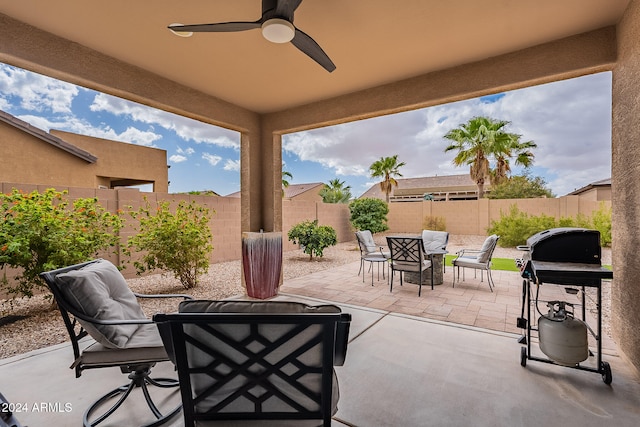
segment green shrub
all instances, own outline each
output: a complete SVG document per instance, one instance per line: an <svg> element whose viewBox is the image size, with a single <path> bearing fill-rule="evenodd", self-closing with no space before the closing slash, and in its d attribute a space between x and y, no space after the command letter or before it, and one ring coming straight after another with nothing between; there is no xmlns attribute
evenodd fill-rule
<svg viewBox="0 0 640 427"><path fill-rule="evenodd" d="M97 198L82 198L75 200L71 207L65 197L67 193L48 188L43 194L36 191L27 194L15 189L9 194L0 194L0 267L7 266L21 270L16 279L17 284L13 287L4 276L2 285L9 293L29 297L33 296L34 286L46 289L46 284L38 277L41 272L75 264L95 258L99 252L112 248L117 252L119 240L118 232L124 223L118 213L110 213L99 204Z"/></svg>
<svg viewBox="0 0 640 427"><path fill-rule="evenodd" d="M446 220L444 217L434 216L428 216L430 215L424 217L423 224L423 229L427 230L442 231L446 231Z"/></svg>
<svg viewBox="0 0 640 427"><path fill-rule="evenodd" d="M138 274L157 269L172 272L184 287L188 289L195 287L198 282L198 277L208 271L209 263L209 254L213 248L211 244L212 234L209 226L210 214L210 209L200 206L194 202L188 203L184 201L179 202L174 214L170 212L170 202L162 202L158 204L154 215L150 204L145 197L146 204L136 212L130 212L133 218L138 219L139 223L139 229L137 234L129 239L125 253L131 257L132 251L145 252L140 261L134 261L134 265Z"/></svg>
<svg viewBox="0 0 640 427"><path fill-rule="evenodd" d="M318 226L317 220L312 221L304 221L293 226L288 233L288 239L295 244L300 244L303 248L303 252L310 255L310 262L314 255L321 257L323 256L323 250L327 247L337 244L337 236L335 230L329 226Z"/></svg>
<svg viewBox="0 0 640 427"><path fill-rule="evenodd" d="M565 217L559 219L543 214L536 217L520 211L515 204L510 207L509 213L505 214L501 211L501 218L497 221L493 221L487 232L490 234L496 234L500 236L499 245L503 247L511 247L526 244L526 240L534 234L551 228L562 227L579 227L598 230L600 232L601 246L610 246L611 242L611 209L602 204L598 210L593 212L592 216L588 217L582 213L573 218Z"/></svg>
<svg viewBox="0 0 640 427"><path fill-rule="evenodd" d="M356 230L369 230L373 233L383 232L389 229L387 222L387 215L389 211L387 203L382 200L374 198L361 198L353 201L349 204L350 214L350 222Z"/></svg>

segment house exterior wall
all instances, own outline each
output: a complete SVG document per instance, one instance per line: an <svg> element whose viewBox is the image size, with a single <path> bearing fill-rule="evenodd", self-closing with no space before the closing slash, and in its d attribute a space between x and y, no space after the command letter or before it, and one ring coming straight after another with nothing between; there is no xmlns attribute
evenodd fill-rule
<svg viewBox="0 0 640 427"><path fill-rule="evenodd" d="M133 179L153 182L155 192L168 192L168 175L165 150L158 149L80 135L59 131L51 131L52 134L98 157L96 163L90 163L70 153L45 142L34 136L4 122L0 122L0 152L2 152L2 168L0 168L0 182L15 182L56 187L75 187L96 188L101 185L109 187L111 178Z"/></svg>
<svg viewBox="0 0 640 427"><path fill-rule="evenodd" d="M33 184L43 184L88 187L96 187L95 174L91 173L92 165L84 160L45 142L4 122L0 121L0 151L2 155L2 167L0 167L0 181L15 182Z"/></svg>
<svg viewBox="0 0 640 427"><path fill-rule="evenodd" d="M153 191L159 193L168 193L168 174L166 150L137 145L105 139L91 137L67 132L52 130L50 133L98 157L96 163L90 167L92 173L96 178L96 186L101 178L120 178L153 182Z"/></svg>
<svg viewBox="0 0 640 427"><path fill-rule="evenodd" d="M622 354L640 371L640 284L640 259L637 254L640 243L640 166L640 89L640 43L640 0L632 0L617 28L618 58L613 72L612 95L612 179L613 213L612 248L615 286L612 286L611 302L612 306L612 332Z"/></svg>

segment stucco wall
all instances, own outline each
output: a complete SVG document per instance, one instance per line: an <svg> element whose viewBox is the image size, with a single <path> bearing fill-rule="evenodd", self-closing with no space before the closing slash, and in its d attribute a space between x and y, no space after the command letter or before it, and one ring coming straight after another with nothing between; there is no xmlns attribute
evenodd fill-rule
<svg viewBox="0 0 640 427"><path fill-rule="evenodd" d="M616 274L612 288L612 329L614 337L624 355L640 370L640 279L640 258L637 254L640 247L640 89L640 43L640 0L632 0L617 30L618 48L618 60L614 69L612 87L612 162L613 228L613 267Z"/></svg>
<svg viewBox="0 0 640 427"><path fill-rule="evenodd" d="M98 157L96 163L90 163L18 129L4 122L0 122L0 152L2 152L2 166L0 170L0 182L16 182L34 184L46 183L50 186L96 188L100 185L110 186L108 178L134 179L154 182L154 191L167 193L168 189L168 175L165 150L141 146L58 131L51 131L52 134Z"/></svg>
<svg viewBox="0 0 640 427"><path fill-rule="evenodd" d="M453 234L466 235L484 235L492 221L499 219L503 213L508 213L512 205L516 205L519 211L534 215L545 214L556 218L567 217L572 217L580 213L588 216L595 210L600 208L601 203L610 204L606 202L600 202L582 199L578 196L566 196L561 198L545 199L530 199L496 200L484 199L478 200L438 202L425 201L415 202L390 202L388 220L390 230L397 232L415 233L422 230L425 217L429 216L446 218L446 230Z"/></svg>

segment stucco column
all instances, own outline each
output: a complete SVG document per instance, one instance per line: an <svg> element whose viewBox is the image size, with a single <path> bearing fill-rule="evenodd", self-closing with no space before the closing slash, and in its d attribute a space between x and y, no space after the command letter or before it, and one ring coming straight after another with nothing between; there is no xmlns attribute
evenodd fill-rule
<svg viewBox="0 0 640 427"><path fill-rule="evenodd" d="M625 357L640 371L640 290L640 259L638 252L640 244L640 63L640 0L632 0L622 20L617 28L618 58L613 74L612 95L612 186L613 230L612 234L614 280L612 288L612 326L614 338Z"/></svg>
<svg viewBox="0 0 640 427"><path fill-rule="evenodd" d="M282 173L281 136L268 129L261 122L260 127L241 133L241 208L243 283L246 287L248 295L257 298L269 298L275 295L278 287L282 282L282 186Z"/></svg>

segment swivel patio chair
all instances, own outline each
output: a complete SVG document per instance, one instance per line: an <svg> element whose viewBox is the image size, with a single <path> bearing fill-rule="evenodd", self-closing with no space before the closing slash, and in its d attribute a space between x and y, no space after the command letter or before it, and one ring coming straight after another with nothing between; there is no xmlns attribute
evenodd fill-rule
<svg viewBox="0 0 640 427"><path fill-rule="evenodd" d="M453 275L453 286L455 287L456 270L457 268L458 283L460 280L460 267L463 267L463 282L464 280L464 269L469 268L481 271L481 281L483 281L483 272L486 271L490 290L493 292L494 284L491 273L491 259L499 238L497 235L492 235L486 238L480 250L468 249L463 249L457 252L457 256L452 262L454 270Z"/></svg>
<svg viewBox="0 0 640 427"><path fill-rule="evenodd" d="M419 296L421 296L421 292L423 272L431 268L431 287L433 290L434 284L434 275L431 261L425 259L422 239L415 237L387 237L388 246L390 250L391 268L390 293L392 290L395 271L400 271L400 284L403 285L403 272L410 272L418 274Z"/></svg>
<svg viewBox="0 0 640 427"><path fill-rule="evenodd" d="M160 298L164 297L191 298L185 295L146 295L134 294L117 268L109 261L99 259L43 273L41 275L53 294L70 337L74 355L74 361L71 367L79 378L85 369L119 367L123 374L128 375L129 383L110 391L91 404L84 414L83 423L85 427L98 425L114 413L137 387L141 389L150 412L148 426L158 426L168 421L180 411L182 405L173 406L162 412L154 402L148 385L163 388L178 387L177 379L161 378L151 378L150 370L157 363L169 360L156 326L143 312L135 297ZM79 341L88 335L95 340L81 350L85 343Z"/></svg>
<svg viewBox="0 0 640 427"><path fill-rule="evenodd" d="M351 316L332 305L311 306L294 302L228 300L224 301L185 301L180 304L179 313L154 315L169 355L176 365L180 380L185 426L286 426L331 425L331 416L336 413L339 394L337 379L333 367L344 363Z"/></svg>

